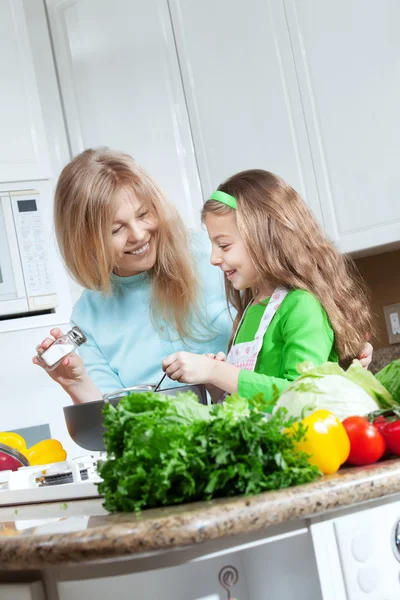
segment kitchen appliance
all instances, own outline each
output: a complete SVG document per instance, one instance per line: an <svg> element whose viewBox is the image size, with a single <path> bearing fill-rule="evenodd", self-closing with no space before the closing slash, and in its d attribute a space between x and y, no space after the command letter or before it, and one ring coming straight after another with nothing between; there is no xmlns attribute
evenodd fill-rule
<svg viewBox="0 0 400 600"><path fill-rule="evenodd" d="M48 245L49 236L46 232L44 211L45 199L47 188L41 181L30 184L11 184L7 187L0 186L0 316L42 312L50 312L58 305L58 301L50 265Z"/></svg>
<svg viewBox="0 0 400 600"><path fill-rule="evenodd" d="M64 501L77 499L99 497L98 489L96 483L101 481L96 469L97 461L102 458L88 455L70 460L51 464L31 467L24 466L15 471L0 471L0 507L22 504L32 504L46 502Z"/></svg>
<svg viewBox="0 0 400 600"><path fill-rule="evenodd" d="M104 395L101 400L79 404L75 404L64 407L64 416L69 434L75 443L87 450L96 451L101 451L105 450L103 439L105 430L103 424L103 416L102 411L106 402L111 402L115 407L122 398L133 391L156 391L154 393L166 394L173 396L180 392L184 392L191 391L195 393L202 404L207 404L207 398L205 386L201 384L197 385L187 385L161 390L155 390L157 386L153 384L128 387Z"/></svg>

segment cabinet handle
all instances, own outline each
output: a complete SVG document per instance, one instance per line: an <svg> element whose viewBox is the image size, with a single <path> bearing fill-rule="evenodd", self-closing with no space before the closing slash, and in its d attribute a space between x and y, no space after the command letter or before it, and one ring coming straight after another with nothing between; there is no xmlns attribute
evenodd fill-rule
<svg viewBox="0 0 400 600"><path fill-rule="evenodd" d="M237 582L239 578L238 570L232 565L227 565L220 570L218 577L220 585L227 591L227 596L228 600L235 600L231 595L230 590Z"/></svg>

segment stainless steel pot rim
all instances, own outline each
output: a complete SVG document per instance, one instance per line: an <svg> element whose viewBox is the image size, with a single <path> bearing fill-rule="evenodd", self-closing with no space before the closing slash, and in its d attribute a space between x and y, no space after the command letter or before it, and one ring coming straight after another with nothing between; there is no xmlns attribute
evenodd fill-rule
<svg viewBox="0 0 400 600"><path fill-rule="evenodd" d="M125 395L130 392L137 391L153 391L157 384L153 383L154 384L142 384L125 388L122 388L109 393L103 394L102 400L107 401L113 398L123 397Z"/></svg>

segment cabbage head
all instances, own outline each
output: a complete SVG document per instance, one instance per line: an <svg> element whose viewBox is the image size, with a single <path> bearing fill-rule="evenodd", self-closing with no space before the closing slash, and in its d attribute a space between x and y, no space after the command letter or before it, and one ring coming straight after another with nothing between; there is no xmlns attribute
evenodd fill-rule
<svg viewBox="0 0 400 600"><path fill-rule="evenodd" d="M346 372L336 363L325 363L317 368L311 363L303 363L297 366L300 376L288 386L275 404L274 411L282 407L287 409L289 416L301 418L319 409L323 409L331 411L341 420L354 415L365 415L373 411L393 407L394 401L390 394L373 375L371 372L365 370L358 361L354 361Z"/></svg>

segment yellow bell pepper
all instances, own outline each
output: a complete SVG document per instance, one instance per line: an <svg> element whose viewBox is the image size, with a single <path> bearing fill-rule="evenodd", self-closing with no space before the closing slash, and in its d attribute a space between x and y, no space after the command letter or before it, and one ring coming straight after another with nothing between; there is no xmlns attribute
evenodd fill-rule
<svg viewBox="0 0 400 600"><path fill-rule="evenodd" d="M26 450L26 443L24 438L18 434L13 432L0 432L0 443L5 444L15 449L24 454L25 454Z"/></svg>
<svg viewBox="0 0 400 600"><path fill-rule="evenodd" d="M346 431L340 420L332 413L326 410L318 410L291 427L297 432L300 422L307 430L305 436L300 442L295 442L296 448L310 455L309 462L315 465L325 474L335 473L348 458L350 451L350 441Z"/></svg>
<svg viewBox="0 0 400 600"><path fill-rule="evenodd" d="M54 439L48 439L40 442L26 450L25 454L29 461L31 466L42 465L55 462L60 462L66 460L67 453L60 442Z"/></svg>

